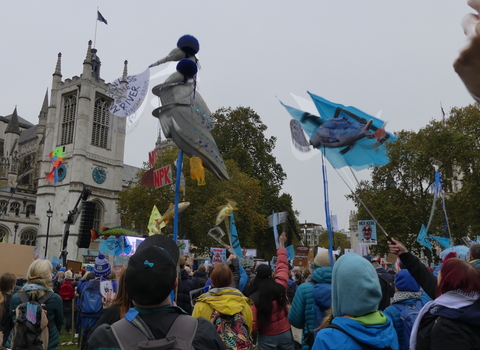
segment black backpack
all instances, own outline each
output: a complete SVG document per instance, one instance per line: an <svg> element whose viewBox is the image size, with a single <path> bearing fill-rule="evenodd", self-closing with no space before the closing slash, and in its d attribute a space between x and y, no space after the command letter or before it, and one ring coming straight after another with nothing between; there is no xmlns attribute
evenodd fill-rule
<svg viewBox="0 0 480 350"><path fill-rule="evenodd" d="M12 350L47 350L49 340L48 321L46 313L44 309L46 301L53 295L53 291L47 291L44 296L36 301L30 300L30 296L24 291L18 293L21 302L15 310L15 319L11 346Z"/></svg>
<svg viewBox="0 0 480 350"><path fill-rule="evenodd" d="M382 299L379 306L379 310L383 310L391 304L390 299L394 296L395 292L395 284L393 278L390 278L390 279L383 274L381 273L377 273L378 277L385 282L387 286L385 295L382 295Z"/></svg>
<svg viewBox="0 0 480 350"><path fill-rule="evenodd" d="M165 337L161 339L155 339L155 338L146 324L138 315L130 321L124 318L114 323L111 328L119 345L122 350L150 350L154 349L169 350L195 350L192 343L195 336L198 324L197 318L184 314L180 314L175 320Z"/></svg>

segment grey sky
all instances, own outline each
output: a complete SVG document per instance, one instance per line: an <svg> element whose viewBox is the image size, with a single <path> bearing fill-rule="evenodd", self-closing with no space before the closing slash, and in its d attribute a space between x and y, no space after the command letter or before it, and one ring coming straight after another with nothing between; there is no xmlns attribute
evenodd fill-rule
<svg viewBox="0 0 480 350"><path fill-rule="evenodd" d="M97 5L109 24L97 23L96 47L102 62L101 77L110 83L122 74L124 59L129 60L129 74L137 74L174 48L179 37L185 34L195 35L200 43L199 59L201 64L199 90L212 112L221 107L248 106L257 112L268 127L267 136L275 135L278 139L275 154L288 176L283 189L293 196L295 209L300 212L299 220L325 224L320 155L301 161L292 153L289 129L289 115L278 101L277 97L287 104L296 105L290 93L307 98L307 90L334 102L354 106L373 116L382 110L381 119L388 121L387 131L417 130L432 120L441 118L440 101L447 113L451 107L468 105L473 102L452 67L453 61L466 41L460 24L461 18L471 10L464 1L445 0L403 1L386 0L302 1L125 1L71 2L54 0L46 2L0 0L0 14L2 83L0 87L0 115L10 115L17 104L19 116L36 123L46 88L50 88L58 52L62 52L62 79L81 74L88 40L94 40ZM149 95L147 105L136 128L128 133L124 163L139 166L148 159L148 152L153 149L157 134L157 120L151 115L153 95ZM348 212L355 207L343 197L350 192L333 169L329 167L330 210L338 216L340 228L348 229ZM151 87L163 81L164 77L151 81ZM361 178L368 178L368 170L357 174ZM162 70L161 66L152 69L152 75Z"/></svg>

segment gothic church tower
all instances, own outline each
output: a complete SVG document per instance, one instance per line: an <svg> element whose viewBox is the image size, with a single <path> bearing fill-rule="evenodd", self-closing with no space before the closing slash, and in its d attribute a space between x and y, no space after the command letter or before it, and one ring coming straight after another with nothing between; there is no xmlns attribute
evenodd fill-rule
<svg viewBox="0 0 480 350"><path fill-rule="evenodd" d="M53 77L49 105L45 120L39 120L39 134L43 133L44 141L40 150L37 197L37 213L45 213L50 207L53 212L49 227L48 258L60 255L65 224L64 223L70 210L74 208L84 187L88 187L93 192L89 200L96 203L94 226L98 231L104 223L116 224L120 222L115 202L122 187L126 119L117 117L108 112L113 100L106 94L109 86L100 76L101 63L96 49L92 48L90 40L88 47L82 74L69 79L62 80L61 67L61 54L59 54ZM51 184L45 177L52 170L48 154L58 147L63 147L66 157L65 161L58 170L58 181L56 185ZM75 224L71 225L67 248L68 254L67 259L81 261L85 250L76 246L80 223L80 217ZM45 246L48 222L47 215L39 215L39 227L36 245L41 248Z"/></svg>

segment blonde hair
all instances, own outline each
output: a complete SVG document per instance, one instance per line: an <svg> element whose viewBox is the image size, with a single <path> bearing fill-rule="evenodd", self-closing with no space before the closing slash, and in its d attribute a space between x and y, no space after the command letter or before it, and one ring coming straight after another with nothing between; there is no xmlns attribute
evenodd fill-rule
<svg viewBox="0 0 480 350"><path fill-rule="evenodd" d="M40 285L44 287L48 290L51 290L52 286L52 265L49 260L40 259L33 261L29 268L28 267L27 276L28 284L36 284ZM45 290L39 290L37 291L31 291L30 294L32 299L37 300L45 294Z"/></svg>
<svg viewBox="0 0 480 350"><path fill-rule="evenodd" d="M73 278L73 274L71 270L67 270L65 273L65 278L67 279L71 279Z"/></svg>

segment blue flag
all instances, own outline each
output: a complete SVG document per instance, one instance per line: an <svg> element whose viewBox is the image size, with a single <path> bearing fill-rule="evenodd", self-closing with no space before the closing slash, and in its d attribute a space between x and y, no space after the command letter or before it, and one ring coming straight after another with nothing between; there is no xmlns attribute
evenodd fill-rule
<svg viewBox="0 0 480 350"><path fill-rule="evenodd" d="M439 243L442 247L446 249L451 247L450 243L450 239L445 237L441 237L430 235L429 237L433 239Z"/></svg>
<svg viewBox="0 0 480 350"><path fill-rule="evenodd" d="M108 24L108 22L107 21L99 11L97 9L97 20L106 24L107 26Z"/></svg>
<svg viewBox="0 0 480 350"><path fill-rule="evenodd" d="M234 216L233 211L231 211L230 222L230 244L231 248L235 255L237 255L238 259L240 259L244 256L242 256L242 251L241 246L239 240L238 234L234 220Z"/></svg>
<svg viewBox="0 0 480 350"><path fill-rule="evenodd" d="M429 237L426 230L425 225L424 227L423 223L421 229L417 238L417 242L419 243L430 250L431 250L431 244L429 240Z"/></svg>

